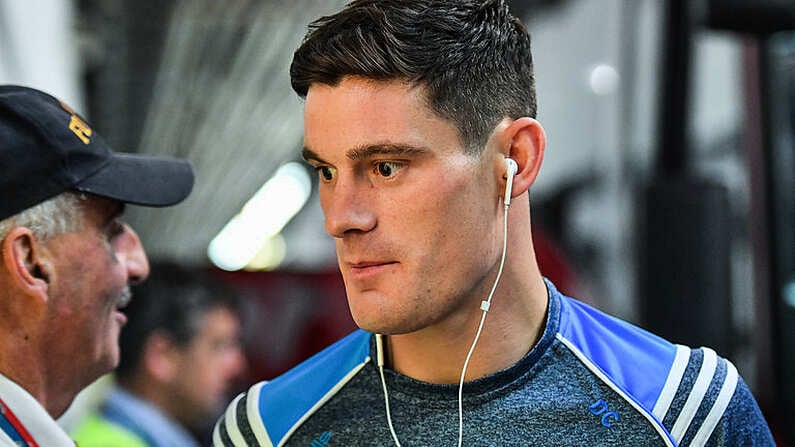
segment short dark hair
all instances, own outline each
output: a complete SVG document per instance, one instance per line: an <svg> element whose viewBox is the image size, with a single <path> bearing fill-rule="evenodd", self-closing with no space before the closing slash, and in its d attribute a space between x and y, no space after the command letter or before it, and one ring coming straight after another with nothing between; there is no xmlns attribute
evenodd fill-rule
<svg viewBox="0 0 795 447"><path fill-rule="evenodd" d="M143 349L148 338L156 332L169 336L178 346L187 346L198 332L201 320L208 312L217 308L226 308L237 314L239 307L238 294L204 270L187 268L177 263L168 261L152 262L150 275L145 282L132 287L132 300L124 310L129 322L122 328L119 342L121 353L119 365L116 371L117 378L123 379L133 376L139 365Z"/></svg>
<svg viewBox="0 0 795 447"><path fill-rule="evenodd" d="M503 118L536 117L536 100L529 34L521 21L510 13L505 0L355 0L339 12L312 22L301 46L295 51L290 70L292 87L301 97L305 97L311 84L318 83L335 86L346 76L356 76L381 81L400 80L425 86L429 108L457 126L466 152L478 154L494 128Z"/></svg>

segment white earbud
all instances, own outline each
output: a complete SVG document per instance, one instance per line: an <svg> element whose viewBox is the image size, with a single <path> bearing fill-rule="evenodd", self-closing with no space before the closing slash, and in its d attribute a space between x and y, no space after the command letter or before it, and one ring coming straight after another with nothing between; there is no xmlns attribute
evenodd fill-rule
<svg viewBox="0 0 795 447"><path fill-rule="evenodd" d="M511 196L512 190L513 178L516 174L518 170L518 165L513 159L509 158L505 158L506 170L506 184L504 198L504 206L510 206Z"/></svg>

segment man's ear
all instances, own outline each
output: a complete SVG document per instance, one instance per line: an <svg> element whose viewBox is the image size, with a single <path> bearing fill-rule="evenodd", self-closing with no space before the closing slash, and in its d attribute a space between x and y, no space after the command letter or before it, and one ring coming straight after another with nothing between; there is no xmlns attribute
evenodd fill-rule
<svg viewBox="0 0 795 447"><path fill-rule="evenodd" d="M537 120L527 117L522 117L510 123L504 130L504 140L507 146L505 156L511 157L517 164L518 169L513 181L512 198L519 196L529 189L536 179L542 164L546 143L546 136L543 128Z"/></svg>
<svg viewBox="0 0 795 447"><path fill-rule="evenodd" d="M47 250L36 237L30 229L25 227L13 227L1 242L2 250L2 262L4 269L8 272L9 280L20 290L39 297L43 303L47 301L49 286L52 269L52 262L48 257Z"/></svg>
<svg viewBox="0 0 795 447"><path fill-rule="evenodd" d="M176 376L178 372L177 361L178 348L171 337L159 331L154 331L147 339L144 343L142 357L143 366L151 377L162 383L168 383L178 379Z"/></svg>

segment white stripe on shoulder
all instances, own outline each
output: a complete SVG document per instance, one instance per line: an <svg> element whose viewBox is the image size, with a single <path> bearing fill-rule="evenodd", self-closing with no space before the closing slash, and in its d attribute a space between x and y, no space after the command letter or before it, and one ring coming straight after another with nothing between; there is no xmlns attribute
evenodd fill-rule
<svg viewBox="0 0 795 447"><path fill-rule="evenodd" d="M249 389L246 404L246 417L249 423L251 429L260 447L273 447L273 444L264 425L259 409L260 392L262 388L267 382L261 382L256 384Z"/></svg>
<svg viewBox="0 0 795 447"><path fill-rule="evenodd" d="M330 399L367 364L371 360L370 356L367 356L362 363L353 368L339 381L296 422L285 435L277 447L282 447L292 435L304 422Z"/></svg>
<svg viewBox="0 0 795 447"><path fill-rule="evenodd" d="M623 398L627 402L637 410L639 414L643 415L651 424L658 433L667 446L674 447L674 445L669 438L665 429L660 422L655 419L652 414L645 409L639 406L635 400L627 396L625 392L618 387L611 379L607 377L601 369L594 364L572 343L561 334L557 332L556 338L560 341L592 372L607 385Z"/></svg>
<svg viewBox="0 0 795 447"><path fill-rule="evenodd" d="M691 352L690 348L680 345L676 345L676 352L675 357L664 386L653 409L654 415L661 423L668 411L683 377L686 368L689 361Z"/></svg>
<svg viewBox="0 0 795 447"><path fill-rule="evenodd" d="M229 404L225 412L224 417L226 431L229 438L234 446L246 446L245 440L239 430L237 423L237 408L239 401L243 398L244 394L241 393Z"/></svg>
<svg viewBox="0 0 795 447"><path fill-rule="evenodd" d="M738 381L738 373L735 367L730 361L726 360L727 368L726 376L723 383L721 390L713 406L699 429L690 445L694 447L705 446L715 428L725 412L735 392Z"/></svg>
<svg viewBox="0 0 795 447"><path fill-rule="evenodd" d="M695 416L704 397L714 377L717 365L717 355L711 348L703 347L703 361L696 380L690 393L671 431L671 433L677 443L680 443Z"/></svg>
<svg viewBox="0 0 795 447"><path fill-rule="evenodd" d="M212 442L214 447L223 447L222 438L221 440L220 434L220 430L221 420L219 420L215 425L213 430L212 437Z"/></svg>

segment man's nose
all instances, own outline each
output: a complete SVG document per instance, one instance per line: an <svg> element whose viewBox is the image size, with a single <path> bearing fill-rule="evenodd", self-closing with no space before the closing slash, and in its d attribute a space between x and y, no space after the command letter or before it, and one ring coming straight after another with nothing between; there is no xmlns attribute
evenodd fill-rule
<svg viewBox="0 0 795 447"><path fill-rule="evenodd" d="M135 284L142 282L149 274L150 269L148 260L144 249L136 232L128 224L124 224L124 231L117 239L116 255L123 264L127 270L128 276L128 283Z"/></svg>
<svg viewBox="0 0 795 447"><path fill-rule="evenodd" d="M341 238L352 232L366 232L372 230L377 222L376 215L368 201L368 192L369 183L359 181L353 177L340 178L333 186L329 186L327 190L321 191L320 198L325 217L325 224L326 230L333 238Z"/></svg>

